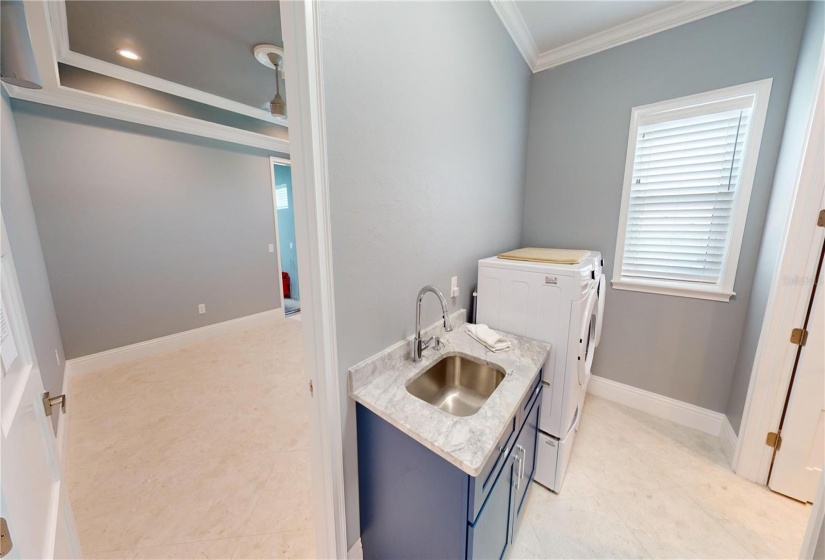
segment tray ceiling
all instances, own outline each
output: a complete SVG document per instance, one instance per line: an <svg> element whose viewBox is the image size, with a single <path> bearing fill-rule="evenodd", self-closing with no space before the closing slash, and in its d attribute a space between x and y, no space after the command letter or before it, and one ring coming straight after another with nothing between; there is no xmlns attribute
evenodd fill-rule
<svg viewBox="0 0 825 560"><path fill-rule="evenodd" d="M70 51L160 78L259 109L266 108L275 91L275 72L258 63L251 52L255 44L268 43L283 46L280 22L280 10L278 1L211 1L93 0L72 0L65 3ZM115 52L123 48L132 50L142 57L140 61L129 61Z"/></svg>

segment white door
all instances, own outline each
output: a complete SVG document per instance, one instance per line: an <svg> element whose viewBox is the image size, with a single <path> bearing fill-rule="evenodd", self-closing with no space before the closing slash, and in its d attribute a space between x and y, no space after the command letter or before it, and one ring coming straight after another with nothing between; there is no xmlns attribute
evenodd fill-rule
<svg viewBox="0 0 825 560"><path fill-rule="evenodd" d="M0 514L7 523L13 547L4 558L54 558L81 557L70 508L61 481L60 463L51 424L45 412L43 401L44 390L33 348L13 261L4 226L0 220L2 251L0 258L0 290L2 294L0 312L0 396L2 407L0 419Z"/></svg>
<svg viewBox="0 0 825 560"><path fill-rule="evenodd" d="M822 273L820 273L819 285L815 292L807 327L807 341L801 350L785 417L781 430L781 444L776 454L768 486L773 490L801 501L812 502L817 489L817 484L825 462L825 308L823 304L825 288L822 284Z"/></svg>

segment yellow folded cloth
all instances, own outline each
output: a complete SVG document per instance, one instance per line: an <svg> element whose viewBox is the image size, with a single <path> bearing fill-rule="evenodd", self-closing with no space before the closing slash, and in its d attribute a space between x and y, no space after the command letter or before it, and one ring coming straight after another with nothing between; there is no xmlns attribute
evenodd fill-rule
<svg viewBox="0 0 825 560"><path fill-rule="evenodd" d="M503 253L498 255L499 258L521 261L541 262L563 264L576 264L581 263L584 259L590 255L590 251L586 250L548 248L534 248L525 248Z"/></svg>

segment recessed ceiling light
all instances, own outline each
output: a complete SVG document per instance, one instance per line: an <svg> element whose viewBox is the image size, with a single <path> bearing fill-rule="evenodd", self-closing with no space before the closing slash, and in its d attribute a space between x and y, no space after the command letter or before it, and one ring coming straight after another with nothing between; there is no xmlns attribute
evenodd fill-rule
<svg viewBox="0 0 825 560"><path fill-rule="evenodd" d="M131 50L127 49L118 49L116 52L121 56L130 60L141 60L141 56Z"/></svg>

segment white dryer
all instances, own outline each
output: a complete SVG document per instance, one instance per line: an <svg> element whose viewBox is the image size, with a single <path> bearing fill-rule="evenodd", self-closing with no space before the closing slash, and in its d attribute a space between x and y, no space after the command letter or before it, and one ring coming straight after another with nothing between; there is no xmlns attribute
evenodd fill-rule
<svg viewBox="0 0 825 560"><path fill-rule="evenodd" d="M592 251L580 264L570 265L517 261L493 257L479 261L477 322L487 324L492 328L550 343L551 350L543 369L544 388L539 423L540 434L535 480L557 492L561 487L579 420L590 375L596 339L599 334L599 285L601 277L601 254Z"/></svg>

